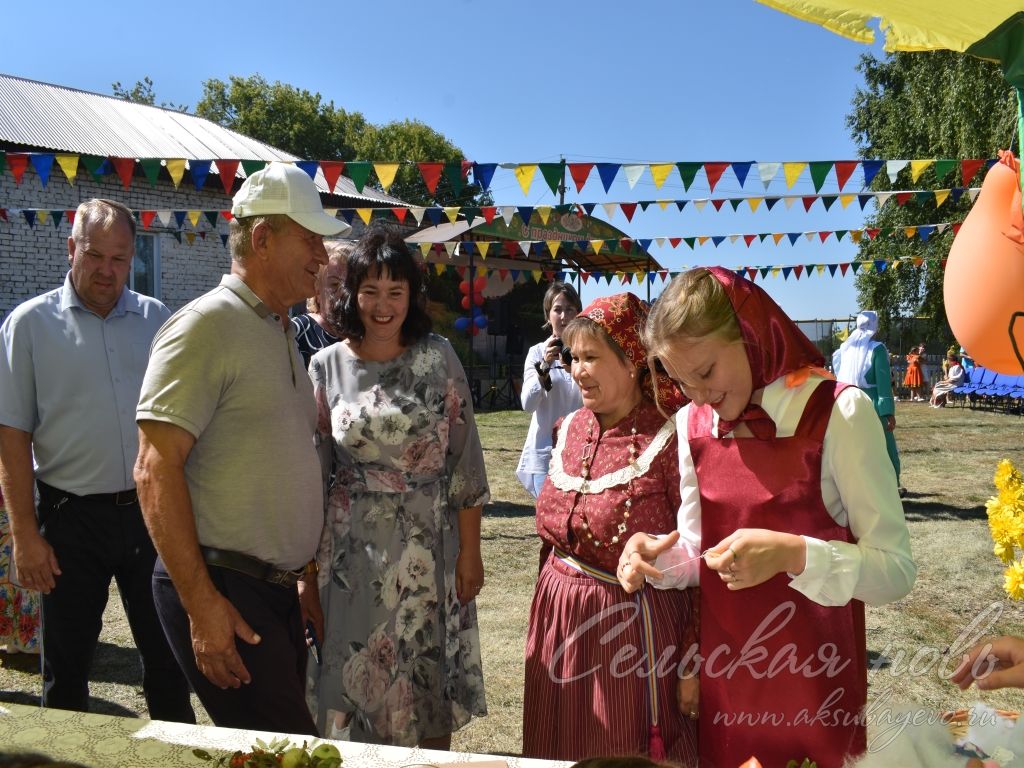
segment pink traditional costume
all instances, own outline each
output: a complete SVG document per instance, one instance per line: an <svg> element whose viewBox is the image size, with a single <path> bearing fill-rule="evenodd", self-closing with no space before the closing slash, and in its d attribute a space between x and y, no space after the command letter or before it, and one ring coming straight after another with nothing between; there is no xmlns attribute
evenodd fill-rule
<svg viewBox="0 0 1024 768"><path fill-rule="evenodd" d="M666 574L659 587L700 585L700 768L734 768L753 754L767 767L809 758L820 768L837 768L866 749L865 707L867 696L864 602L882 604L907 594L916 575L893 469L886 456L881 426L870 399L858 389L837 383L820 370L823 356L761 288L727 270L713 267L710 271L725 288L736 313L752 374L752 393L762 389L761 405L749 404L738 420L726 422L710 407L691 404L678 413L683 496L679 518L680 544L657 559L660 570L685 563L741 528L760 528L800 535L806 543L806 569L799 575L780 573L760 585L732 591L702 559ZM732 432L741 420L750 427L751 437L733 437Z"/></svg>
<svg viewBox="0 0 1024 768"><path fill-rule="evenodd" d="M566 417L559 428L548 479L537 502L537 528L548 552L541 569L531 609L526 651L526 679L524 703L524 756L563 760L612 755L644 755L681 764L696 764L695 725L679 712L675 699L678 667L689 644L685 638L695 619L689 591L646 592L628 596L617 583L613 573L625 542L635 531L672 531L679 504L679 469L674 419L661 416L651 396L657 385L659 402L671 413L682 403L679 391L662 375L650 376L640 333L647 314L647 306L630 293L596 300L581 313L601 326L621 348L649 385L639 405L615 424L602 431L596 415L585 407Z"/></svg>

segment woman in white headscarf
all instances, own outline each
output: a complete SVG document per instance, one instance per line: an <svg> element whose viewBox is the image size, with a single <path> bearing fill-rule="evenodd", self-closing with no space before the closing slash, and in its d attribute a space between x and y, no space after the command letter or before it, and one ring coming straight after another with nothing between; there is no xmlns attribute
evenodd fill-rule
<svg viewBox="0 0 1024 768"><path fill-rule="evenodd" d="M894 436L895 421L895 408L888 352L883 344L873 339L878 327L878 317L875 311L864 310L857 315L856 326L847 339L833 355L833 369L839 381L855 385L865 391L873 400L875 409L883 424L887 451L899 481L900 471L900 460ZM900 496L904 495L905 489L900 485Z"/></svg>

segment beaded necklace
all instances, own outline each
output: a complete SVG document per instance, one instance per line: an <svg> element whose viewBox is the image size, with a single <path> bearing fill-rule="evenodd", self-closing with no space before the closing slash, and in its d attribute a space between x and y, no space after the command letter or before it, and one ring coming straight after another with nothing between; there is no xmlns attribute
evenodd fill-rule
<svg viewBox="0 0 1024 768"><path fill-rule="evenodd" d="M628 528L627 522L630 518L633 492L633 485L636 475L635 471L630 477L627 486L622 517L617 526L617 533L611 537L610 542L604 542L595 537L587 519L586 510L589 493L588 485L592 460L601 436L595 440L594 433L594 428L592 424L588 432L587 442L584 447L580 473L583 480L583 486L581 490L582 501L579 511L581 519L581 526L586 533L587 541L598 547L607 547L617 545ZM639 454L637 432L637 418L640 410L638 406L634 411L630 437L628 465L635 469L637 458Z"/></svg>

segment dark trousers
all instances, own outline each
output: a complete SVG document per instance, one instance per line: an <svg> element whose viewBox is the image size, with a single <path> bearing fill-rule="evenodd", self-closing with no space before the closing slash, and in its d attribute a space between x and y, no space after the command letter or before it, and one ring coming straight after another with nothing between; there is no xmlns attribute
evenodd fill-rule
<svg viewBox="0 0 1024 768"><path fill-rule="evenodd" d="M223 690L209 681L198 669L192 645L189 619L162 561L158 558L154 569L152 587L155 604L171 647L189 682L213 721L218 726L299 734L319 735L305 700L307 649L296 588L277 585L224 568L207 566L215 588L229 601L262 640L253 646L236 636L237 650L251 677L251 683Z"/></svg>
<svg viewBox="0 0 1024 768"><path fill-rule="evenodd" d="M137 503L117 505L75 496L39 483L40 501L38 507L41 532L54 551L62 574L56 577L56 588L42 598L43 668L43 707L88 711L88 680L112 577L116 582L123 605L142 662L143 689L151 719L195 723L188 685L170 650L156 614L150 585L156 554Z"/></svg>

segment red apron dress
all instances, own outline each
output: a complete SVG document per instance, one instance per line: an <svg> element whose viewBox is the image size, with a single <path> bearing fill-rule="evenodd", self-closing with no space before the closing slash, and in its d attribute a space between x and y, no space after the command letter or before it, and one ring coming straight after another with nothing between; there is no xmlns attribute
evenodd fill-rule
<svg viewBox="0 0 1024 768"><path fill-rule="evenodd" d="M842 607L822 607L788 586L790 579L784 572L757 586L733 592L702 562L700 601L700 728L700 768L735 768L753 755L767 768L784 768L790 760L811 759L820 768L841 768L845 757L862 753L866 747L866 728L862 717L867 695L866 649L863 602L854 600ZM835 523L823 503L820 490L823 440L836 395L846 386L825 380L813 392L792 438L717 438L712 435L713 415L710 406L689 407L688 436L701 496L702 547L712 546L739 528L763 528L827 540L854 541L850 530Z"/></svg>

